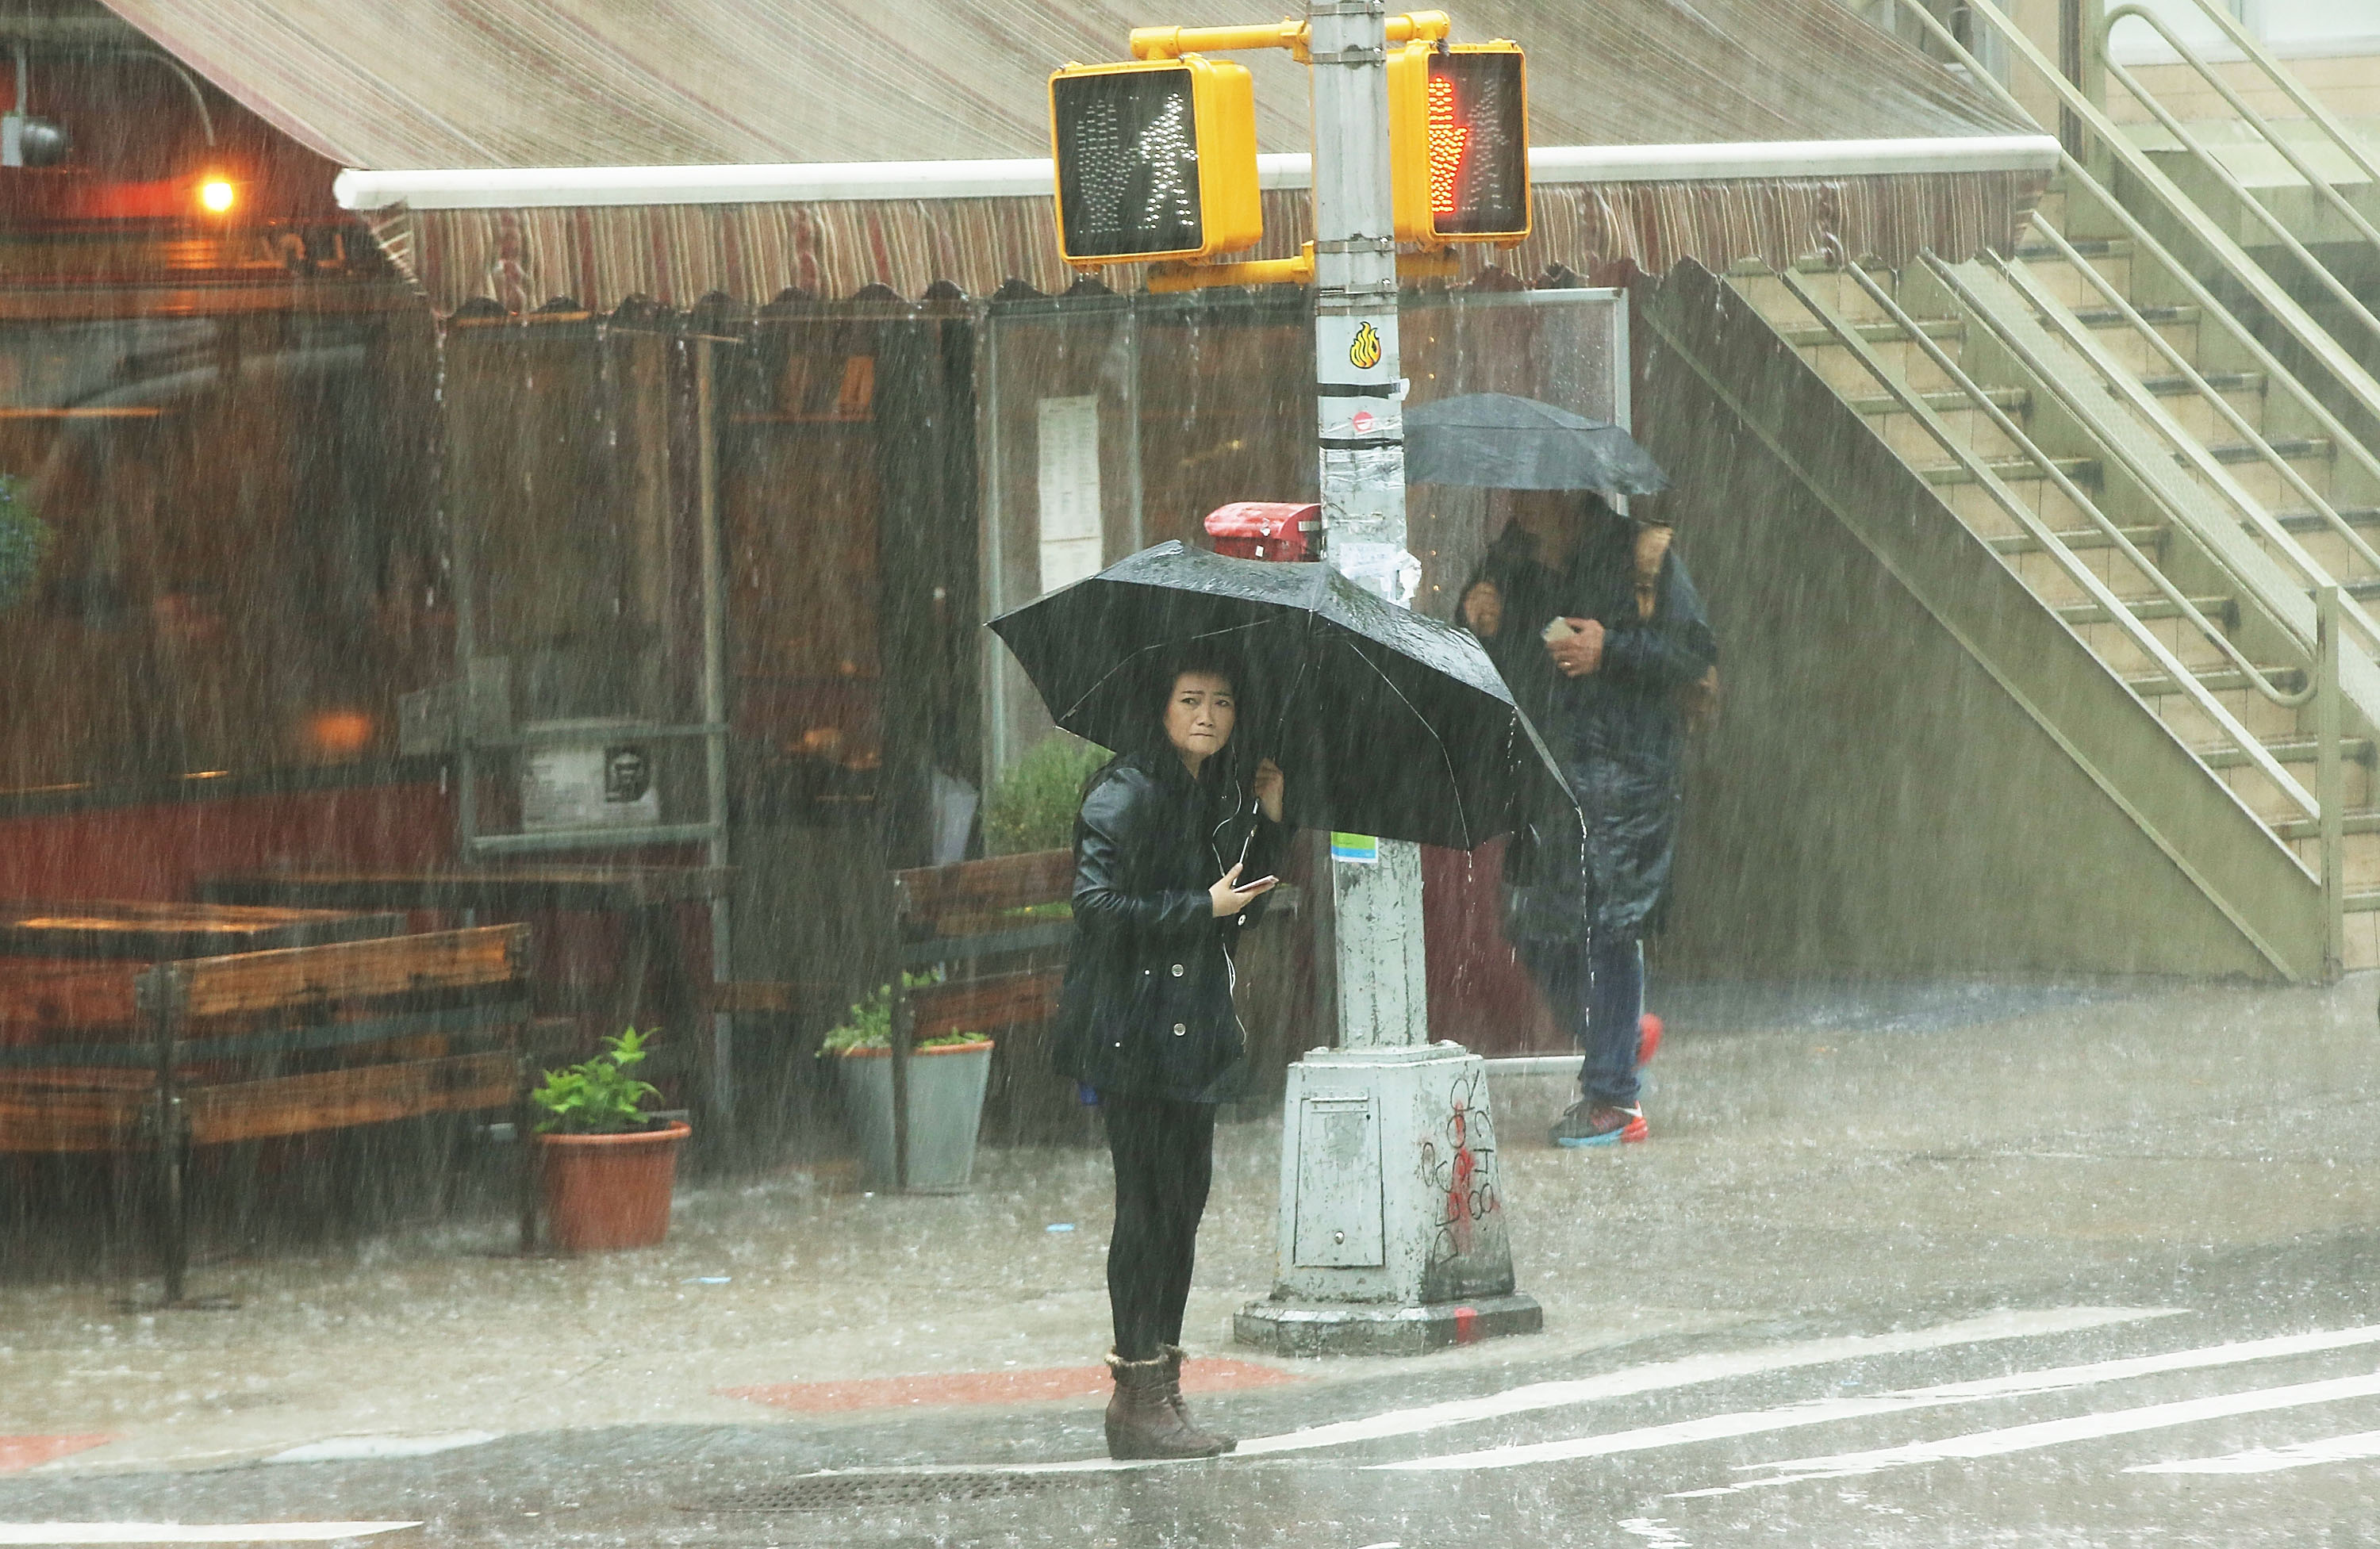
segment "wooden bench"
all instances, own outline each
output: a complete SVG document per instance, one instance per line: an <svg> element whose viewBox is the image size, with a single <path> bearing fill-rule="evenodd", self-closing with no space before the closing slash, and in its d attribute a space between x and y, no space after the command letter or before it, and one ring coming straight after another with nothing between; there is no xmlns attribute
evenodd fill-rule
<svg viewBox="0 0 2380 1549"><path fill-rule="evenodd" d="M900 985L893 998L892 1044L896 1156L906 1158L906 1059L915 1041L958 1032L982 1032L996 1040L985 1111L988 1128L1005 1140L1080 1139L1087 1125L1071 1085L1049 1070L1049 1035L1075 931L1070 909L1075 858L1063 849L896 872L893 877ZM943 981L909 988L905 975L941 968Z"/></svg>
<svg viewBox="0 0 2380 1549"><path fill-rule="evenodd" d="M500 926L165 962L149 968L39 965L1 994L0 1152L147 1152L152 1158L157 1242L168 1306L182 1301L188 1263L187 1173L192 1148L331 1131L431 1115L511 1108L521 1143L524 1249L532 1244L534 1226L522 1033L528 1020L528 926Z"/></svg>

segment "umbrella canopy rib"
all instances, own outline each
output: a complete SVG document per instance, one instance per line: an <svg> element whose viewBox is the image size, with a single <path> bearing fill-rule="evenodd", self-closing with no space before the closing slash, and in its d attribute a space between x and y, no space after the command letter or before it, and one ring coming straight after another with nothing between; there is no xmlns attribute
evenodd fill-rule
<svg viewBox="0 0 2380 1549"><path fill-rule="evenodd" d="M1184 651L1197 644L1274 626L1278 621L1259 620L1170 640L1152 641L1138 647L1114 663L1053 720L1062 725L1079 713L1111 681L1143 665L1148 659L1157 653Z"/></svg>
<svg viewBox="0 0 2380 1549"><path fill-rule="evenodd" d="M1444 739L1390 676L1386 672L1349 637L1341 635L1335 643L1356 657L1387 686L1426 733L1446 774L1458 824L1464 840L1457 848L1471 849L1478 841L1471 840L1472 827L1463 798L1461 780L1446 749Z"/></svg>

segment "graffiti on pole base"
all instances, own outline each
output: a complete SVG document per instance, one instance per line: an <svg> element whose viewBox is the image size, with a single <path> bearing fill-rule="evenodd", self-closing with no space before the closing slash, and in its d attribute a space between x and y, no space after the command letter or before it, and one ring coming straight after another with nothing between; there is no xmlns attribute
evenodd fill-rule
<svg viewBox="0 0 2380 1549"><path fill-rule="evenodd" d="M1509 1293L1514 1281L1497 1187L1494 1133L1485 1069L1480 1067L1457 1081L1439 1136L1423 1140L1419 1165L1427 1186L1443 1204L1427 1256L1423 1295L1427 1301Z"/></svg>

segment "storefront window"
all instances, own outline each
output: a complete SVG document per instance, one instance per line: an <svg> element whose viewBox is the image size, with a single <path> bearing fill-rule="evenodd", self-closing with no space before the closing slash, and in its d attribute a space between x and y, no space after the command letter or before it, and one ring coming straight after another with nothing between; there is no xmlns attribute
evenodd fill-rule
<svg viewBox="0 0 2380 1549"><path fill-rule="evenodd" d="M747 813L764 826L862 820L877 827L888 853L914 865L964 845L975 794L975 664L978 635L974 321L959 309L865 301L761 319L748 342L728 352L720 446L722 524L728 603L730 699Z"/></svg>
<svg viewBox="0 0 2380 1549"><path fill-rule="evenodd" d="M110 786L176 779L220 779L367 761L395 754L396 697L435 673L446 630L429 470L431 357L426 319L277 314L13 324L0 329L0 471L15 477L56 540L30 597L0 620L0 651L16 689L0 698L0 792Z"/></svg>

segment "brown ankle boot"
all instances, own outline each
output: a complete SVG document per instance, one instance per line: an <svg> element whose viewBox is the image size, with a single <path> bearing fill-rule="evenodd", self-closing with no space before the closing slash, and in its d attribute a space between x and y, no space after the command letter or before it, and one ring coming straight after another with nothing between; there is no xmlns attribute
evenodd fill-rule
<svg viewBox="0 0 2380 1549"><path fill-rule="evenodd" d="M1105 1414L1105 1431L1111 1459L1182 1459L1213 1457L1225 1449L1225 1443L1188 1426L1172 1400L1173 1367L1165 1356L1141 1361L1126 1361L1111 1350L1106 1360L1114 1379L1114 1390Z"/></svg>
<svg viewBox="0 0 2380 1549"><path fill-rule="evenodd" d="M1189 1414L1181 1393L1180 1381L1184 1351L1178 1346L1160 1346L1162 1360L1166 1368L1166 1400L1187 1434L1211 1445L1215 1453L1227 1453L1236 1449L1236 1438L1206 1430L1196 1422Z"/></svg>

